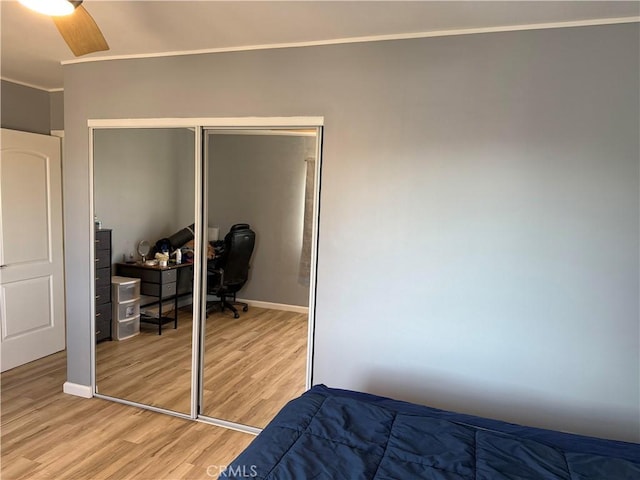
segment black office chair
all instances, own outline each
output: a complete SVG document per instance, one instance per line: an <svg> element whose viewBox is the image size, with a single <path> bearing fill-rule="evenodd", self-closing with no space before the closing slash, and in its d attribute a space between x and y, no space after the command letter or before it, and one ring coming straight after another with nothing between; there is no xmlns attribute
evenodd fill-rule
<svg viewBox="0 0 640 480"><path fill-rule="evenodd" d="M232 226L229 232L225 237L223 251L208 263L207 284L207 293L219 297L220 300L207 303L207 314L219 307L222 312L226 308L234 312L234 318L239 318L239 314L235 306L242 305L243 312L248 310L248 304L236 301L236 294L244 285L248 278L249 264L255 244L255 233L248 224L237 224Z"/></svg>

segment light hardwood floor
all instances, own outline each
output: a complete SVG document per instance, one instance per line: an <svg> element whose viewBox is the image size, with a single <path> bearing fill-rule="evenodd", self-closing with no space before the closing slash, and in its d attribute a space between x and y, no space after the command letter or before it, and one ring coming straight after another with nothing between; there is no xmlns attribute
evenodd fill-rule
<svg viewBox="0 0 640 480"><path fill-rule="evenodd" d="M84 399L62 393L62 386L66 379L66 354L62 352L3 373L0 377L1 399L1 458L0 475L2 479L152 480L215 479L221 468L231 462L253 439L251 435L96 398ZM238 319L217 312L207 318L204 387L204 413L209 416L223 418L250 425L264 426L286 402L304 391L306 361L307 323L306 315L252 307ZM179 329L167 328L160 337L154 328L144 325L140 335L125 341L101 342L96 351L100 359L97 371L99 392L184 412L189 411L189 396L192 328L190 310L180 311Z"/></svg>
<svg viewBox="0 0 640 480"><path fill-rule="evenodd" d="M237 319L228 313L213 312L206 320L202 413L207 416L263 428L288 401L302 393L305 387L307 340L307 314L252 307ZM102 342L96 347L97 365L96 374L98 391L103 394L185 413L190 412L192 316L190 308L180 310L178 329L174 330L168 323L161 336L157 335L157 327L142 325L140 335L120 342Z"/></svg>
<svg viewBox="0 0 640 480"><path fill-rule="evenodd" d="M115 480L168 480L216 478L220 467L227 464L241 452L253 439L251 435L95 398L83 399L62 393L62 386L66 378L66 354L62 352L3 373L0 377L1 387L1 455L0 477L4 480L16 479L61 480L67 479L88 480L106 479Z"/></svg>
<svg viewBox="0 0 640 480"><path fill-rule="evenodd" d="M251 307L248 312L242 314L238 320L228 315L215 313L208 318L206 327L203 414L261 428L265 426L287 402L303 393L305 389L307 350L307 314Z"/></svg>

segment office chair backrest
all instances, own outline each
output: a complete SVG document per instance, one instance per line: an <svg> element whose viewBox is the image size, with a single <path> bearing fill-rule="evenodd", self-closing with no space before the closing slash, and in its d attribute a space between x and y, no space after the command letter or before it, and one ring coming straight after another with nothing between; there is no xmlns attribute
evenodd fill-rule
<svg viewBox="0 0 640 480"><path fill-rule="evenodd" d="M224 285L231 290L240 289L248 279L249 264L255 244L255 232L253 232L248 224L238 224L231 227L230 231L225 237L225 258L223 267L224 271Z"/></svg>
<svg viewBox="0 0 640 480"><path fill-rule="evenodd" d="M237 230L246 230L250 229L250 225L245 223L241 223L239 224L235 224L230 228L230 232L229 233L233 232Z"/></svg>

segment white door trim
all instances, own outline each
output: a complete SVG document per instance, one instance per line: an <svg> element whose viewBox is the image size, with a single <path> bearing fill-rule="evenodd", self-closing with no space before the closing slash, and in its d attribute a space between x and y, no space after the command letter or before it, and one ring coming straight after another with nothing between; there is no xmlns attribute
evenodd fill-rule
<svg viewBox="0 0 640 480"><path fill-rule="evenodd" d="M171 118L127 119L88 119L88 128L190 128L218 128L231 127L235 128L256 127L320 127L324 125L324 116L296 116L292 117L233 117Z"/></svg>

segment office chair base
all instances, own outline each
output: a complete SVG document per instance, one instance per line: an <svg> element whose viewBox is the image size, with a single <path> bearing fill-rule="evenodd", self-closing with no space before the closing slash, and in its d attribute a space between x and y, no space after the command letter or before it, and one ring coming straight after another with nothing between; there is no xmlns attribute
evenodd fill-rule
<svg viewBox="0 0 640 480"><path fill-rule="evenodd" d="M213 302L208 302L206 312L207 318L208 315L214 308L219 307L220 312L224 312L226 308L232 312L233 312L234 318L238 319L240 316L236 307L236 305L241 305L243 313L248 311L248 304L242 302L234 301L236 300L229 301L225 298L221 299L221 300Z"/></svg>

